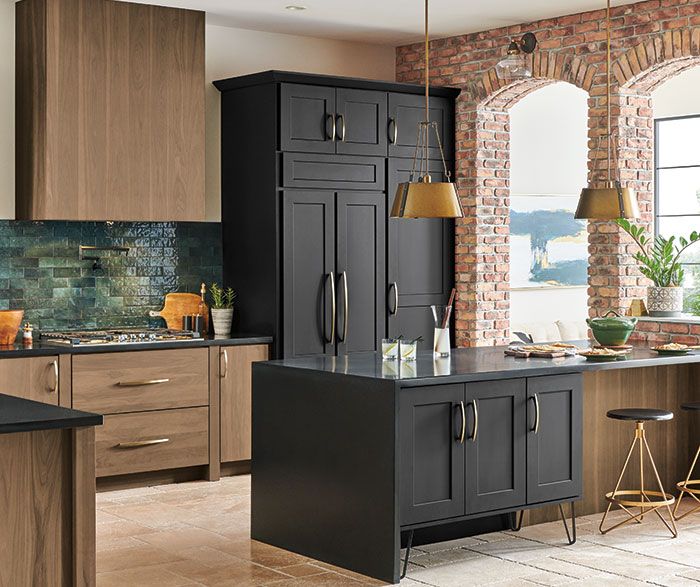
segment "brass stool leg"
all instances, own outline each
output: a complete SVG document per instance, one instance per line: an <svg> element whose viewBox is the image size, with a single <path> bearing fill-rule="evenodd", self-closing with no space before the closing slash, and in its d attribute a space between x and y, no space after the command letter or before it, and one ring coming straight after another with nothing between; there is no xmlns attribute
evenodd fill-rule
<svg viewBox="0 0 700 587"><path fill-rule="evenodd" d="M619 490L621 482L632 455L637 442L639 438L635 433L635 437L630 447L624 464L619 476L614 490L613 495ZM603 526L614 502L609 501L609 502L603 517L599 526L599 531L604 534L617 527L623 524L618 524L606 530L603 530ZM630 520L625 520L626 522Z"/></svg>
<svg viewBox="0 0 700 587"><path fill-rule="evenodd" d="M672 534L674 538L678 536L678 532L670 505L666 504L665 506L668 512L671 524L670 526L659 512L657 507L653 509L653 510L666 526ZM659 475L651 452L644 433L642 433L642 439L652 466L660 492L665 495L665 491Z"/></svg>
<svg viewBox="0 0 700 587"><path fill-rule="evenodd" d="M677 484L677 488L679 489L680 493L673 511L673 516L677 521L682 519L688 515L700 510L700 500L695 493L688 490L688 485L699 458L700 458L700 444L696 453L689 470L685 481ZM677 514L680 504L686 493L699 504L694 507L679 517Z"/></svg>

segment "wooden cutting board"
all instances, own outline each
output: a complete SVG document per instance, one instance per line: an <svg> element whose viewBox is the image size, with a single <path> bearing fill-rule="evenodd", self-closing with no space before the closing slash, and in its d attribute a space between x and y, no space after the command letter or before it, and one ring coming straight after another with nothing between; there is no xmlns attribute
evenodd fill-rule
<svg viewBox="0 0 700 587"><path fill-rule="evenodd" d="M163 308L159 311L150 311L148 316L155 317L160 317L164 319L168 328L178 330L182 330L182 318L186 315L198 314L201 297L193 293L170 293L166 294ZM205 316L204 333L208 332L209 316L208 307L205 303Z"/></svg>

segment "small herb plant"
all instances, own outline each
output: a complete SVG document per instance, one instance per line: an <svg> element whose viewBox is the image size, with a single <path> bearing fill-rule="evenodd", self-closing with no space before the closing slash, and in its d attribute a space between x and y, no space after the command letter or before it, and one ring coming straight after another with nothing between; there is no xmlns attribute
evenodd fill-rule
<svg viewBox="0 0 700 587"><path fill-rule="evenodd" d="M646 235L643 227L634 225L627 219L621 218L616 220L617 224L632 237L640 250L634 254L634 259L638 262L641 273L653 282L656 287L677 287L682 286L684 278L684 271L679 259L682 253L689 247L700 240L700 235L697 231L693 231L688 238L671 236L666 238L658 234L653 240Z"/></svg>
<svg viewBox="0 0 700 587"><path fill-rule="evenodd" d="M216 283L211 283L210 292L212 300L212 309L229 309L233 308L234 300L238 294L230 287L224 289Z"/></svg>

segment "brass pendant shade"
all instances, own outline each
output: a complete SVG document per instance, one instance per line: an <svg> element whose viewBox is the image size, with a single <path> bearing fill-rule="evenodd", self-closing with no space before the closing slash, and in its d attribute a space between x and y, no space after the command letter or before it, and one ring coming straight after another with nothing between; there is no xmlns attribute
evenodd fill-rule
<svg viewBox="0 0 700 587"><path fill-rule="evenodd" d="M607 181L604 187L594 187L590 185L582 190L575 215L576 219L607 220L614 220L618 218L638 218L640 213L635 192L629 188L623 188L619 181L612 181L611 176L612 165L611 148L611 79L610 0L607 0L606 20L607 24L606 68L607 82L606 108L607 112Z"/></svg>
<svg viewBox="0 0 700 587"><path fill-rule="evenodd" d="M391 211L391 218L463 218L463 212L454 183L450 181L451 175L447 168L438 130L437 123L429 121L429 48L428 25L428 0L425 0L425 120L419 123L418 134L409 181L398 185ZM447 181L433 182L428 170L429 166L429 138L431 130L435 133L436 141L439 148L444 174Z"/></svg>

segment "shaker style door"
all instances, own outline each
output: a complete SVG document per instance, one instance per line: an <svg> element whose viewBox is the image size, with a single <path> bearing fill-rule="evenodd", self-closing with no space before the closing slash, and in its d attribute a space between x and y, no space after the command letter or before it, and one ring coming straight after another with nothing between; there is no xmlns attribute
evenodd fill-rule
<svg viewBox="0 0 700 587"><path fill-rule="evenodd" d="M466 387L467 440L466 442L467 513L471 514L526 504L526 424L525 420L526 384L525 379L508 380L468 383Z"/></svg>
<svg viewBox="0 0 700 587"><path fill-rule="evenodd" d="M528 455L527 476L527 497L530 504L546 501L580 496L582 492L582 391L581 374L572 374L527 378L527 404L528 410L527 451Z"/></svg>
<svg viewBox="0 0 700 587"><path fill-rule="evenodd" d="M423 95L389 93L389 142L388 153L390 157L413 157L418 133L419 123L425 120L425 99ZM430 121L436 121L445 157L448 161L453 158L454 148L454 107L451 101L445 98L437 97L430 97L429 104L429 111ZM435 132L431 130L429 134L429 142L428 157L432 159L440 159L440 152Z"/></svg>
<svg viewBox="0 0 700 587"><path fill-rule="evenodd" d="M338 354L366 351L380 351L381 340L385 335L386 274L385 269L385 193L349 192L338 192L337 197L336 228L337 238L336 291Z"/></svg>
<svg viewBox="0 0 700 587"><path fill-rule="evenodd" d="M399 395L399 427L400 465L399 480L400 526L465 515L465 462L464 455L465 445L461 440L462 431L465 424L462 418L465 395L464 384L403 388Z"/></svg>
<svg viewBox="0 0 700 587"><path fill-rule="evenodd" d="M422 335L423 340L419 345L419 351L432 349L434 322L430 304L447 304L454 281L454 221L445 219L396 219L388 218L388 274L387 297L388 331L390 336L395 337L402 335L410 340ZM388 213L390 212L398 184L409 179L412 160L389 159L388 202ZM442 162L430 161L430 171L435 181L444 181Z"/></svg>
<svg viewBox="0 0 700 587"><path fill-rule="evenodd" d="M299 84L282 84L280 92L280 146L282 151L298 151L312 153L335 153L336 146L335 117L335 89L328 87L303 85Z"/></svg>
<svg viewBox="0 0 700 587"><path fill-rule="evenodd" d="M337 286L335 278L335 194L331 191L314 191L288 190L283 192L283 335L283 356L286 358L335 353L336 319L334 312L334 303Z"/></svg>
<svg viewBox="0 0 700 587"><path fill-rule="evenodd" d="M387 93L381 91L359 90L354 89L338 88L336 92L336 153L343 154L386 156L387 152Z"/></svg>

